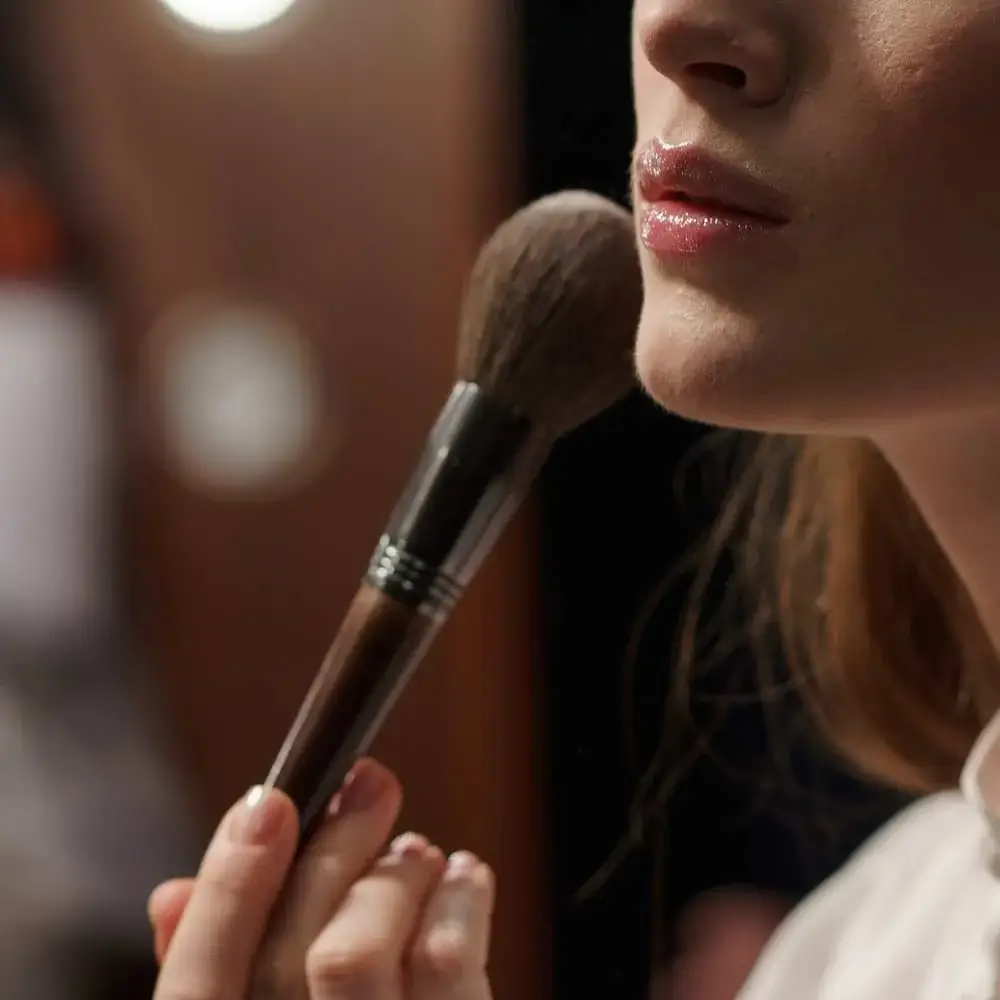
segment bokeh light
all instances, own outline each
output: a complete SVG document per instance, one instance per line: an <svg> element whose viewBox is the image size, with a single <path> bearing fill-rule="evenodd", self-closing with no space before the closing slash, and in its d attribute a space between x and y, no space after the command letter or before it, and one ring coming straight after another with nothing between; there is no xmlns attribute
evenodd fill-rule
<svg viewBox="0 0 1000 1000"><path fill-rule="evenodd" d="M263 27L279 19L293 6L296 0L162 0L165 6L175 15L194 26L207 31L222 32L234 32L249 31Z"/></svg>

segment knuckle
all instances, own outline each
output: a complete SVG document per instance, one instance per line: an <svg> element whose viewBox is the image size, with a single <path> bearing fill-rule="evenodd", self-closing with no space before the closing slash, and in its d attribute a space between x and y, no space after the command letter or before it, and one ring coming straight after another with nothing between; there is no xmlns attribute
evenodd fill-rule
<svg viewBox="0 0 1000 1000"><path fill-rule="evenodd" d="M338 990L347 991L374 992L380 987L391 983L395 977L394 961L388 948L379 942L358 943L349 945L319 940L307 952L305 963L306 977L315 990L339 995Z"/></svg>
<svg viewBox="0 0 1000 1000"><path fill-rule="evenodd" d="M412 971L419 979L442 984L460 981L472 970L473 961L468 937L462 928L456 926L436 928L418 941L413 950L410 961Z"/></svg>
<svg viewBox="0 0 1000 1000"><path fill-rule="evenodd" d="M241 900L255 883L260 867L257 859L252 853L231 849L219 852L205 868L199 877L203 890L226 899Z"/></svg>

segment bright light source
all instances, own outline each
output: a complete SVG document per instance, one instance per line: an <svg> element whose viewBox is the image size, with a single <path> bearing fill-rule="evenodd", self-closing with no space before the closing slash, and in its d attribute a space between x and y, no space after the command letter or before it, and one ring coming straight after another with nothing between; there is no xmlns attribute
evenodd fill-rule
<svg viewBox="0 0 1000 1000"><path fill-rule="evenodd" d="M249 31L272 23L285 14L293 5L296 0L161 0L177 16L197 27L208 31L227 32Z"/></svg>

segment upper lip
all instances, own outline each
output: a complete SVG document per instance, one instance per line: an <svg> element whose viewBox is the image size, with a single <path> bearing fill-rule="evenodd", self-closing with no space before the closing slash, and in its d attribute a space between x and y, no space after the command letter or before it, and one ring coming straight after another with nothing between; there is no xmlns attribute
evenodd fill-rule
<svg viewBox="0 0 1000 1000"><path fill-rule="evenodd" d="M641 149L637 159L636 178L639 194L648 203L657 203L681 198L755 216L773 223L785 223L789 220L787 200L778 190L744 170L730 165L692 144L671 144L656 138Z"/></svg>

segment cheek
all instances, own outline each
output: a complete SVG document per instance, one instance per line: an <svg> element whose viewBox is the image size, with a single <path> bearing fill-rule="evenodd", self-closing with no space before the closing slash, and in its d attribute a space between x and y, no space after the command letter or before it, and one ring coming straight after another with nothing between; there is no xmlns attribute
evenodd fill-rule
<svg viewBox="0 0 1000 1000"><path fill-rule="evenodd" d="M861 64L869 67L867 74L859 70L855 79L855 118L867 125L867 142L860 143L890 198L895 187L901 194L932 199L923 205L947 225L947 210L978 202L978 211L1000 204L994 159L1000 145L1000 1L910 0L916 8L911 18L895 17L891 25L869 25L861 42Z"/></svg>
<svg viewBox="0 0 1000 1000"><path fill-rule="evenodd" d="M1000 263L1000 189L996 165L1000 152L1000 3L964 4L964 20L946 18L947 0L919 0L939 4L940 20L919 32L898 32L895 49L879 63L874 42L866 47L870 63L879 72L857 86L854 102L856 125L843 136L841 171L848 183L828 185L832 202L824 204L824 214L853 229L860 289L868 293L866 300L876 314L883 311L887 328L909 328L911 337L928 338L936 332L936 343L972 343L975 330L994 326L1000 298L997 276ZM845 239L837 268L849 273ZM971 12L992 9L989 19ZM827 232L849 236L831 225Z"/></svg>
<svg viewBox="0 0 1000 1000"><path fill-rule="evenodd" d="M644 52L637 31L633 29L632 38L632 54L634 105L640 138L649 137L652 133L667 124L669 120L663 113L664 104L669 101L673 87L650 63ZM639 13L639 5L636 9L637 17Z"/></svg>
<svg viewBox="0 0 1000 1000"><path fill-rule="evenodd" d="M641 54L633 69L634 93L634 109L640 139L648 139L670 122L668 118L663 112L665 93L669 92L670 85L659 74L643 61Z"/></svg>

